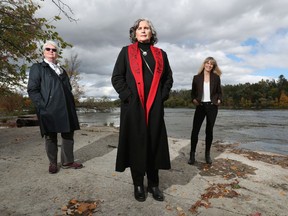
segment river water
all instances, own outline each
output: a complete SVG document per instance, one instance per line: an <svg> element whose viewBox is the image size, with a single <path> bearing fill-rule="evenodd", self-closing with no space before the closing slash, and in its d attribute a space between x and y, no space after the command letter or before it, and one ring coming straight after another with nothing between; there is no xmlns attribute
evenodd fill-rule
<svg viewBox="0 0 288 216"><path fill-rule="evenodd" d="M227 110L219 109L218 115L214 129L214 142L218 141L226 144L239 143L241 148L253 150L262 151L285 154L288 155L288 110L259 110L255 111L251 110ZM167 108L165 111L165 118L168 136L176 138L190 139L194 110L185 108L177 109ZM110 125L119 126L120 118L119 120L120 110L118 109L110 113L78 113L79 120L81 124L102 126L105 125ZM205 140L205 119L199 135L199 140Z"/></svg>

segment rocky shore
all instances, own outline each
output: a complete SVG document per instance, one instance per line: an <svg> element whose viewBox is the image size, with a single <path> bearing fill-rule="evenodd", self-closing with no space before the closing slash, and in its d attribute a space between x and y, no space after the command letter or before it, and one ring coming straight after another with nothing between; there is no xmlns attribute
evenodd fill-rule
<svg viewBox="0 0 288 216"><path fill-rule="evenodd" d="M165 202L156 202L149 193L147 199L144 203L136 202L133 196L133 187L129 170L122 173L114 172L118 134L118 129L111 127L84 127L75 133L75 157L84 164L85 168L78 170L60 170L56 175L48 174L48 162L43 144L44 140L40 136L38 127L24 127L22 128L0 128L0 170L1 174L0 183L0 209L1 215L34 215L138 215L167 215L179 216L198 215L233 216L237 215L260 216L283 216L288 214L288 156L261 152L253 152L238 148L238 144L226 145L219 143L214 143L212 149L213 165L209 166L204 163L204 147L203 142L199 143L196 156L197 163L193 166L187 164L189 149L189 140L169 138L169 143L172 166L170 171L160 171L160 187L164 192Z"/></svg>

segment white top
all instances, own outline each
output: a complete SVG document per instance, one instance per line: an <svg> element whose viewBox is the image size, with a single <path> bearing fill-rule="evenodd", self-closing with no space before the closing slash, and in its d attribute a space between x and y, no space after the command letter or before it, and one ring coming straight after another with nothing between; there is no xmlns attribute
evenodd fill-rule
<svg viewBox="0 0 288 216"><path fill-rule="evenodd" d="M63 73L63 72L62 68L61 68L59 63L55 64L51 62L47 61L49 60L44 59L45 62L48 63L51 68L59 75Z"/></svg>
<svg viewBox="0 0 288 216"><path fill-rule="evenodd" d="M203 102L211 102L210 93L210 82L204 82L203 87L202 103Z"/></svg>

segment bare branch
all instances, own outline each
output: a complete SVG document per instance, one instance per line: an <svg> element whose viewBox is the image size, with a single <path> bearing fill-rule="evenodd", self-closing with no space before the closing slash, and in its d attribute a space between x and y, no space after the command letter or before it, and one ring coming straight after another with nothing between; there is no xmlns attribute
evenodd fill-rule
<svg viewBox="0 0 288 216"><path fill-rule="evenodd" d="M66 4L61 0L52 0L53 3L57 6L60 11L60 13L62 13L67 17L70 22L75 21L73 22L77 22L79 20L77 19L76 19L69 15L67 11L66 10L67 8L69 12L73 15L74 15L73 11L70 7L70 6Z"/></svg>

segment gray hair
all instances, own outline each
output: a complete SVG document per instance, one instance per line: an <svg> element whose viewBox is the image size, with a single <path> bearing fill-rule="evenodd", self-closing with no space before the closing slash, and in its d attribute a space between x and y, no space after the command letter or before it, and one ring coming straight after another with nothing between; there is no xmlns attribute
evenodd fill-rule
<svg viewBox="0 0 288 216"><path fill-rule="evenodd" d="M57 50L58 52L59 49L57 43L53 41L49 40L47 41L46 41L42 48L42 49L44 53L45 49L48 45L50 45L54 46Z"/></svg>
<svg viewBox="0 0 288 216"><path fill-rule="evenodd" d="M130 29L129 31L130 37L130 41L133 43L137 42L136 33L137 28L138 28L141 21L146 21L148 24L150 28L152 33L152 38L151 36L150 42L152 45L156 44L158 42L157 33L151 21L147 19L143 18L136 20L134 24Z"/></svg>

